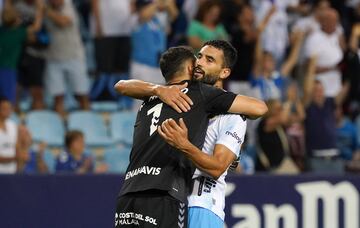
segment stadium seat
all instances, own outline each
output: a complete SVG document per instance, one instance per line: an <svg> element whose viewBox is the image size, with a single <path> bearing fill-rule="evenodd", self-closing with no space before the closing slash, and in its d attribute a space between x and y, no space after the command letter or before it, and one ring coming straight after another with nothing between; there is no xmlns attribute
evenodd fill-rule
<svg viewBox="0 0 360 228"><path fill-rule="evenodd" d="M64 124L62 120L59 115L55 112L51 111L32 111L26 116L25 121L27 126L30 131L35 142L46 142L48 146L53 147L58 147L63 146L65 129L64 131Z"/></svg>
<svg viewBox="0 0 360 228"><path fill-rule="evenodd" d="M118 110L118 106L117 102L109 101L105 101L101 102L92 102L91 107L92 110L98 112L114 112Z"/></svg>
<svg viewBox="0 0 360 228"><path fill-rule="evenodd" d="M100 114L94 112L88 111L77 111L69 114L68 119L68 130L79 130L84 133L86 145L90 147L105 147L109 146L113 144L113 140L108 136L108 132L105 123Z"/></svg>
<svg viewBox="0 0 360 228"><path fill-rule="evenodd" d="M129 111L126 111L122 112L118 112L111 114L110 119L110 129L111 135L114 141L122 143L127 146L132 145L133 139L134 126L136 118L136 113L134 112Z"/></svg>
<svg viewBox="0 0 360 228"><path fill-rule="evenodd" d="M104 160L105 162L108 166L108 172L111 173L118 173L123 174L127 171L126 170L129 163L130 149L131 148L125 147L121 148L114 148L106 150L104 154Z"/></svg>
<svg viewBox="0 0 360 228"><path fill-rule="evenodd" d="M52 152L48 150L45 150L44 152L43 159L47 166L50 173L54 173L55 171L56 159Z"/></svg>

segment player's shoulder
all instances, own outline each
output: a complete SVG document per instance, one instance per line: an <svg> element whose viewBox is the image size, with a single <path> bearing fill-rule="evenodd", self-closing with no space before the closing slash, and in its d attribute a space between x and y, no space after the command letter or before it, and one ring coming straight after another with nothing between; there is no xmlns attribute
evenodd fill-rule
<svg viewBox="0 0 360 228"><path fill-rule="evenodd" d="M199 84L198 85L202 90L217 91L221 91L225 92L227 91L221 88L216 87L213 85L208 84L201 82L195 82Z"/></svg>
<svg viewBox="0 0 360 228"><path fill-rule="evenodd" d="M218 120L218 121L231 123L235 124L236 123L246 123L247 118L245 118L247 117L241 114L222 114L217 116Z"/></svg>

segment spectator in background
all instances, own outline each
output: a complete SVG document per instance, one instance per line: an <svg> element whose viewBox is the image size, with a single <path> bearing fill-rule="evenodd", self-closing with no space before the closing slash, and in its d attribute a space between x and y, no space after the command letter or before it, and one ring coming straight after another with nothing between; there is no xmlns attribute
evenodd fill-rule
<svg viewBox="0 0 360 228"><path fill-rule="evenodd" d="M229 170L231 172L239 174L247 174L247 175L256 173L255 172L255 165L253 157L252 158L251 153L249 150L247 136L245 136L244 141L241 148L241 152L237 159L230 165Z"/></svg>
<svg viewBox="0 0 360 228"><path fill-rule="evenodd" d="M27 153L23 153L22 151L17 151L18 139L19 141L18 132L18 128L15 122L9 118L12 112L12 106L10 102L7 98L0 98L0 174L12 174L16 172L17 168L17 160L25 160L27 157Z"/></svg>
<svg viewBox="0 0 360 228"><path fill-rule="evenodd" d="M289 156L289 144L286 135L285 130L285 126L288 121L289 115L289 109L283 108L281 102L278 100L271 99L267 101L267 105L269 109L268 113L265 116L260 122L258 126L257 132L258 136L258 150L256 164L256 170L261 171L269 171L290 173L298 171L298 168Z"/></svg>
<svg viewBox="0 0 360 228"><path fill-rule="evenodd" d="M161 54L165 51L167 43L166 36L167 30L170 22L176 19L178 12L174 0L159 0L155 1L147 0L136 0L136 6L137 22L132 33L132 61L130 67L130 77L133 79L137 79L158 84L165 84L159 67L159 59ZM140 106L141 102L135 100L133 108L135 110Z"/></svg>
<svg viewBox="0 0 360 228"><path fill-rule="evenodd" d="M224 25L226 30L226 32L227 30L232 38L232 33L237 26L238 28L238 20L239 14L243 14L239 11L247 7L252 10L251 11L251 20L255 19L252 11L253 11L251 6L249 5L247 0L223 0L222 3L222 22Z"/></svg>
<svg viewBox="0 0 360 228"><path fill-rule="evenodd" d="M32 109L44 109L43 82L43 78L45 67L45 59L42 50L46 49L50 42L48 34L42 25L42 20L41 22L41 29L36 33L32 42L29 42L24 46L18 69L19 71L19 77L18 81L22 88L29 89L30 94L32 99ZM20 1L15 1L14 6L18 13L21 19L21 26L26 27L30 26L35 20L37 15L43 16L43 0L18 0Z"/></svg>
<svg viewBox="0 0 360 228"><path fill-rule="evenodd" d="M321 16L324 10L330 9L331 5L329 1L330 0L320 0L315 3L314 4L312 8L311 14L297 20L295 24L292 26L292 30L291 33L293 34L297 32L297 31L301 31L305 33L306 36L305 39L310 35L315 32L321 30L320 21ZM299 62L302 63L306 60L304 54L306 53L302 53L299 58ZM342 30L341 26L338 26L338 31L340 35L342 31Z"/></svg>
<svg viewBox="0 0 360 228"><path fill-rule="evenodd" d="M269 23L261 37L261 41L265 51L269 52L273 56L275 63L277 67L282 63L285 57L286 48L288 44L288 22L287 9L292 7L296 7L300 1L297 0L265 0L259 1L258 6L255 10L256 18L258 24L265 18L269 11L274 7L276 8L276 11L269 21Z"/></svg>
<svg viewBox="0 0 360 228"><path fill-rule="evenodd" d="M0 28L0 96L4 96L14 104L15 104L16 93L17 75L17 71L16 71L20 57L23 44L27 41L33 41L35 38L35 33L40 29L41 25L42 17L39 10L32 25L25 28L20 26L21 20L18 13L15 9L10 0L6 0L4 4L2 15L2 20L3 24ZM37 1L37 6L40 10L43 6L41 0Z"/></svg>
<svg viewBox="0 0 360 228"><path fill-rule="evenodd" d="M343 163L339 157L340 153L336 144L336 128L335 107L341 105L347 94L349 86L346 82L336 97L326 97L325 93L325 89L321 82L321 81L315 79L317 65L316 58L312 58L309 63L308 70L304 84L304 95L303 100L306 112L305 125L305 135L306 147L308 158L308 170L316 172L336 172L340 173L343 172Z"/></svg>
<svg viewBox="0 0 360 228"><path fill-rule="evenodd" d="M341 158L345 160L350 161L353 159L353 155L358 152L360 152L359 142L358 144L357 139L358 135L356 127L349 119L345 117L341 106L337 106L335 114L337 129L337 146L339 150Z"/></svg>
<svg viewBox="0 0 360 228"><path fill-rule="evenodd" d="M185 1L183 7L183 9L186 15L187 21L192 21L195 17L199 9L200 5L209 0L183 0Z"/></svg>
<svg viewBox="0 0 360 228"><path fill-rule="evenodd" d="M255 165L253 159L248 155L244 153L240 155L240 159L238 167L236 168L236 172L240 173L241 174L248 174L246 175L254 174L255 172Z"/></svg>
<svg viewBox="0 0 360 228"><path fill-rule="evenodd" d="M78 18L72 3L71 0L50 0L49 4L46 8L46 19L45 24L51 38L51 42L48 49L46 51L47 64L46 69L45 84L49 94L55 96L55 109L60 115L65 116L64 97L66 91L67 83L68 82L72 91L79 102L81 109L89 109L88 91L89 89L89 80L87 75L84 57L84 48L81 39L78 24Z"/></svg>
<svg viewBox="0 0 360 228"><path fill-rule="evenodd" d="M0 13L1 11L0 16L0 27L2 24L2 15L4 2L2 1L0 1Z"/></svg>
<svg viewBox="0 0 360 228"><path fill-rule="evenodd" d="M21 158L23 159L18 160L17 168L17 172L22 173L30 174L33 173L48 173L48 168L46 164L43 159L43 155L46 147L46 143L42 143L38 144L38 148L39 149L35 150L31 148L33 143L31 135L27 128L24 126L20 126L19 128L19 132L18 151L20 151L25 155Z"/></svg>
<svg viewBox="0 0 360 228"><path fill-rule="evenodd" d="M304 35L302 32L298 32L295 42L288 57L284 63L280 66L280 70L277 72L275 59L270 52L263 51L262 46L260 39L258 39L257 44L255 56L255 60L253 72L253 75L251 79L251 83L255 93L254 96L265 100L273 99L284 100L286 88L288 83L288 77L295 65L296 64L300 48L302 44Z"/></svg>
<svg viewBox="0 0 360 228"><path fill-rule="evenodd" d="M283 109L288 111L289 114L287 123L285 125L287 135L290 148L290 154L292 158L299 168L300 170L304 170L305 146L304 133L304 129L303 122L305 118L305 111L299 95L298 87L297 83L294 81L291 82L286 91L286 98L283 104Z"/></svg>
<svg viewBox="0 0 360 228"><path fill-rule="evenodd" d="M350 17L349 19L352 24L360 23L360 1L358 0L354 0L351 2L353 2L352 4L348 4L348 7L352 7L350 8L351 14L350 12Z"/></svg>
<svg viewBox="0 0 360 228"><path fill-rule="evenodd" d="M197 51L202 47L204 43L210 40L228 40L228 35L223 24L220 23L221 18L222 6L220 1L216 0L209 0L201 4L196 16L194 20L191 21L187 31L188 39L188 44L192 47Z"/></svg>
<svg viewBox="0 0 360 228"><path fill-rule="evenodd" d="M84 153L85 151L85 145L84 136L82 132L74 130L75 131L70 131L66 134L65 139L65 151L61 152L58 157L56 161L56 169L55 167L56 172L65 172L83 174L92 172L94 166L92 158Z"/></svg>
<svg viewBox="0 0 360 228"><path fill-rule="evenodd" d="M128 77L129 69L129 64L131 52L131 33L133 26L131 19L133 8L132 0L91 0L91 8L90 27L91 33L94 38L96 66L98 77L92 89L91 95L91 99L97 99L101 100L108 99L114 99L115 97L111 95L113 85L122 77Z"/></svg>
<svg viewBox="0 0 360 228"><path fill-rule="evenodd" d="M320 18L324 10L330 9L331 5L329 0L319 0L312 6L312 10L310 14L304 17L298 19L292 27L291 33L290 35L291 43L293 43L294 35L297 31L301 31L305 34L304 41L300 49L299 58L297 63L297 67L295 68L294 77L302 86L304 79L304 74L306 74L306 66L305 45L309 36L315 32L320 30ZM342 27L338 24L337 31L339 35L342 34Z"/></svg>
<svg viewBox="0 0 360 228"><path fill-rule="evenodd" d="M187 1L185 0L176 0L176 6L178 10L178 15L176 19L171 23L171 28L167 38L168 40L168 47L178 46L183 45L187 45L187 36L186 34L189 22L189 21L186 16L185 5Z"/></svg>
<svg viewBox="0 0 360 228"><path fill-rule="evenodd" d="M228 87L229 91L240 94L249 95L251 94L250 82L249 81L251 72L253 68L254 57L256 44L258 38L264 30L270 18L274 11L269 11L269 13L264 19L262 23L257 27L255 25L255 19L252 8L248 5L244 5L238 12L237 17L237 23L235 27L231 30L231 34L232 38L231 42L235 48L238 52L238 58L236 63L231 74L230 80L228 83Z"/></svg>
<svg viewBox="0 0 360 228"><path fill-rule="evenodd" d="M353 25L349 45L349 50L347 54L346 59L347 66L345 71L344 76L350 80L350 91L349 96L350 102L354 105L358 104L359 106L360 98L360 79L359 75L360 69L360 47L359 43L360 37L360 22Z"/></svg>
<svg viewBox="0 0 360 228"><path fill-rule="evenodd" d="M319 80L324 88L325 96L328 97L336 97L341 89L341 73L338 65L343 58L343 51L345 47L344 37L337 32L338 22L338 13L333 9L325 9L320 16L320 23L321 29L311 34L307 41L305 45L305 54L307 58L317 57L316 75L316 79Z"/></svg>

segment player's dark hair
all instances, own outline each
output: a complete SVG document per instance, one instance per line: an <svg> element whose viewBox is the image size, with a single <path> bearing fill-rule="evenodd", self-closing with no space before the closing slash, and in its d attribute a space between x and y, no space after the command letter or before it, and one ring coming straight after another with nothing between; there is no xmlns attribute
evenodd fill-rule
<svg viewBox="0 0 360 228"><path fill-rule="evenodd" d="M81 137L84 137L83 133L81 131L77 130L70 130L72 131L68 131L65 136L65 144L66 148L69 148L73 142L77 139Z"/></svg>
<svg viewBox="0 0 360 228"><path fill-rule="evenodd" d="M178 47L174 47L170 48L161 55L160 62L160 67L162 74L165 79L165 81L168 81L172 79L176 74L181 73L185 70L185 66L184 63L189 60L194 61L196 60L193 51L190 47L184 46L180 46Z"/></svg>
<svg viewBox="0 0 360 228"><path fill-rule="evenodd" d="M224 67L226 67L232 69L235 64L237 60L237 50L228 42L224 40L210 40L212 41L208 41L202 46L211 46L215 48L223 51L224 57Z"/></svg>

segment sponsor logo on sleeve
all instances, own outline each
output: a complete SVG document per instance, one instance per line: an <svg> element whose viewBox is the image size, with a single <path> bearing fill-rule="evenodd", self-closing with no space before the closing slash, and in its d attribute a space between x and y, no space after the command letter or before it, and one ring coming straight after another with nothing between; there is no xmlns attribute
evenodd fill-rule
<svg viewBox="0 0 360 228"><path fill-rule="evenodd" d="M235 139L236 139L237 143L241 144L239 143L241 143L241 138L236 134L238 133L234 132L233 133L229 131L226 131L225 134L228 135L229 135Z"/></svg>

